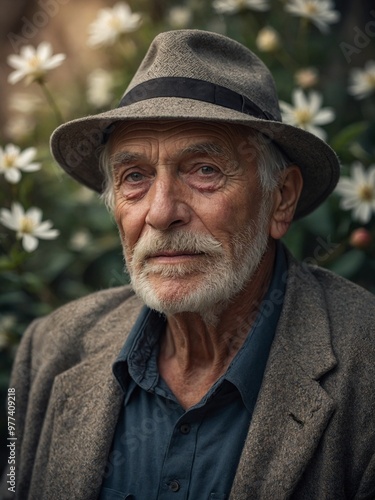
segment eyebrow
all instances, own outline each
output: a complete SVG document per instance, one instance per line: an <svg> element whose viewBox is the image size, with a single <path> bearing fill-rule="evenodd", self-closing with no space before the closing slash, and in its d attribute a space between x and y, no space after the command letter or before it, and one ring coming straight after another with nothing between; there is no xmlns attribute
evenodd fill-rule
<svg viewBox="0 0 375 500"><path fill-rule="evenodd" d="M118 165L124 165L129 164L135 161L138 161L145 158L143 154L137 153L133 153L126 151L120 151L122 152L117 152L111 155L109 160L111 165L114 167Z"/></svg>
<svg viewBox="0 0 375 500"><path fill-rule="evenodd" d="M201 142L203 143L192 144L183 149L179 154L179 156L190 155L204 155L210 157L214 157L223 159L228 165L228 170L236 171L240 168L240 164L227 148L221 146L216 143L208 142Z"/></svg>

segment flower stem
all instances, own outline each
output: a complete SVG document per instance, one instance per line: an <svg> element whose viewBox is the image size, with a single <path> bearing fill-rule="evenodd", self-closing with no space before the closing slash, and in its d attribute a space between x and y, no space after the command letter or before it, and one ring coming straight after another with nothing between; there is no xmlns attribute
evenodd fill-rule
<svg viewBox="0 0 375 500"><path fill-rule="evenodd" d="M60 124L64 122L61 112L54 98L48 88L44 80L40 80L36 81L38 82L55 116L58 123Z"/></svg>
<svg viewBox="0 0 375 500"><path fill-rule="evenodd" d="M308 64L309 56L307 46L307 40L309 24L309 19L305 18L306 17L301 17L300 24L299 28L298 41L300 48L301 60L301 64L305 64L306 65Z"/></svg>
<svg viewBox="0 0 375 500"><path fill-rule="evenodd" d="M298 68L298 65L296 61L291 57L289 53L284 50L279 50L275 52L275 56L279 61L280 63L284 68L292 73L296 72Z"/></svg>

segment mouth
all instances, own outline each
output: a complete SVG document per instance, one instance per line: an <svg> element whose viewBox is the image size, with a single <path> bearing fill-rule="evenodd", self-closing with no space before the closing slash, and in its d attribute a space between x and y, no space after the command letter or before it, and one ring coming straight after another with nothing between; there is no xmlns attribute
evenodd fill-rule
<svg viewBox="0 0 375 500"><path fill-rule="evenodd" d="M160 251L155 253L148 256L146 260L150 262L154 261L160 263L174 263L185 260L197 258L206 254L199 252L201 253L186 251L167 251L163 250L165 251Z"/></svg>

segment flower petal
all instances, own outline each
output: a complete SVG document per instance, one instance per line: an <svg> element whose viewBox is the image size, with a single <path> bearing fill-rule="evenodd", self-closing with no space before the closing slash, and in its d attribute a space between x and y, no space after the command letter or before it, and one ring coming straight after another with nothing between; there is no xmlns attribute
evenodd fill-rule
<svg viewBox="0 0 375 500"><path fill-rule="evenodd" d="M17 224L17 227L19 227L22 220L25 214L25 212L22 206L22 205L17 202L13 202L11 208L12 216L14 220Z"/></svg>
<svg viewBox="0 0 375 500"><path fill-rule="evenodd" d="M35 157L37 152L36 148L32 147L30 147L25 149L25 150L18 154L17 165L20 166L24 166L31 162Z"/></svg>
<svg viewBox="0 0 375 500"><path fill-rule="evenodd" d="M354 211L354 217L358 220L364 224L365 224L370 221L371 217L371 209L370 205L365 203L361 203Z"/></svg>
<svg viewBox="0 0 375 500"><path fill-rule="evenodd" d="M29 234L25 234L22 238L22 244L25 251L30 252L34 251L38 246L39 243L37 238Z"/></svg>
<svg viewBox="0 0 375 500"><path fill-rule="evenodd" d="M304 108L308 106L308 103L304 94L302 90L298 88L296 89L295 89L292 95L293 97L293 102L296 108Z"/></svg>
<svg viewBox="0 0 375 500"><path fill-rule="evenodd" d="M39 234L38 228L34 233L37 237L41 239L45 239L49 240L54 239L58 237L60 233L60 231L56 229L51 229L48 231L44 231L40 233Z"/></svg>
<svg viewBox="0 0 375 500"><path fill-rule="evenodd" d="M42 218L42 212L39 208L35 207L31 207L26 213L25 215L29 218L38 226Z"/></svg>
<svg viewBox="0 0 375 500"><path fill-rule="evenodd" d="M18 183L21 179L22 176L21 175L20 171L16 168L7 168L4 174L5 179L9 182L13 184L14 184Z"/></svg>
<svg viewBox="0 0 375 500"><path fill-rule="evenodd" d="M309 107L312 113L316 114L320 108L322 104L322 97L320 93L313 91L311 91L309 95Z"/></svg>
<svg viewBox="0 0 375 500"><path fill-rule="evenodd" d="M20 81L24 78L25 74L23 70L18 70L9 74L8 79L7 78L8 83L13 84L11 85L15 84Z"/></svg>
<svg viewBox="0 0 375 500"><path fill-rule="evenodd" d="M0 223L6 227L13 230L17 231L19 226L18 225L16 221L14 220L13 215L8 209L1 209L0 212Z"/></svg>
<svg viewBox="0 0 375 500"><path fill-rule="evenodd" d="M335 113L333 109L334 108L330 108L326 107L328 108L324 108L317 112L317 114L315 115L313 120L315 124L319 125L323 125L332 122L335 118Z"/></svg>
<svg viewBox="0 0 375 500"><path fill-rule="evenodd" d="M51 57L52 53L52 46L49 42L45 41L44 41L39 44L39 45L36 50L36 53L40 60L45 61L49 59Z"/></svg>
<svg viewBox="0 0 375 500"><path fill-rule="evenodd" d="M56 54L47 61L43 65L46 70L54 69L55 68L61 65L64 60L66 59L66 55L64 54Z"/></svg>

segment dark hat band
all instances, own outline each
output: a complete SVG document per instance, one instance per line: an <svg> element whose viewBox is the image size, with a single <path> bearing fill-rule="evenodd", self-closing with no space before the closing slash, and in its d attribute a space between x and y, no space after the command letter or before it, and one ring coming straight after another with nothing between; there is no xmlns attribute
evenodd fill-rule
<svg viewBox="0 0 375 500"><path fill-rule="evenodd" d="M277 121L279 121L269 113L261 109L252 101L248 98L236 92L222 86L209 82L191 78L179 77L161 77L146 81L134 87L127 93L123 97L118 107L123 107L141 101L153 98L165 97L188 98L214 104L247 114L255 118Z"/></svg>

